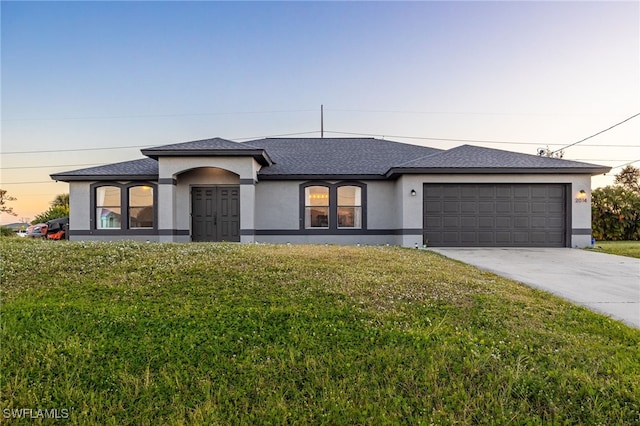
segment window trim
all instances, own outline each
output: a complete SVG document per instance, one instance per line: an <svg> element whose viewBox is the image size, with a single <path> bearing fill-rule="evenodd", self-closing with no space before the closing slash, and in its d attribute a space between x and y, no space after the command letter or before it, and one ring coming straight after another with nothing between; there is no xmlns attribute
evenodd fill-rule
<svg viewBox="0 0 640 426"><path fill-rule="evenodd" d="M299 185L299 230L303 231L308 234L357 234L367 230L367 184L359 181L340 181L332 183L325 181L308 181ZM324 228L306 227L306 197L305 192L306 188L313 186L323 186L329 188L329 226ZM352 186L359 187L361 192L361 204L360 208L361 214L361 226L357 228L355 227L338 227L338 196L337 194L338 188L343 186Z"/></svg>
<svg viewBox="0 0 640 426"><path fill-rule="evenodd" d="M90 232L96 235L148 235L151 233L156 234L158 229L158 187L156 183L147 181L133 181L129 182L105 181L90 184ZM120 228L116 228L102 229L97 227L97 205L96 192L99 187L118 187L120 190L120 195L121 223ZM153 227L141 228L130 228L130 224L129 211L130 207L129 202L129 189L137 186L147 186L152 188L153 192Z"/></svg>

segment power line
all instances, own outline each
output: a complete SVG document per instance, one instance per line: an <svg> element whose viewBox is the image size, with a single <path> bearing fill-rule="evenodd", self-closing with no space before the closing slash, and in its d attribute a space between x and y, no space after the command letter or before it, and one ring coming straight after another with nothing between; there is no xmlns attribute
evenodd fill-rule
<svg viewBox="0 0 640 426"><path fill-rule="evenodd" d="M629 162L626 163L618 166L612 167L612 170L615 169L624 167L632 164L638 162L640 162L640 159L639 159L637 160L636 160Z"/></svg>
<svg viewBox="0 0 640 426"><path fill-rule="evenodd" d="M91 163L87 164L80 164L58 165L48 165L28 166L6 167L0 167L0 170L27 169L46 168L65 167L69 167L92 166L96 166L104 164L105 163Z"/></svg>
<svg viewBox="0 0 640 426"><path fill-rule="evenodd" d="M148 148L154 145L138 145L114 147L106 147L84 148L65 149L47 150L23 151L19 151L1 152L2 155L19 154L53 153L64 152L94 151L103 150L133 149L136 148ZM244 140L274 137L278 137L300 135L318 133L318 131L309 131L307 132L302 132L262 136L258 136L239 138L232 138L238 140Z"/></svg>
<svg viewBox="0 0 640 426"><path fill-rule="evenodd" d="M124 149L143 148L154 146L152 145L135 145L133 146L109 147L87 148L66 149L46 150L26 151L22 151L2 152L1 155L18 154L25 154L48 153L66 152L87 151L110 150Z"/></svg>
<svg viewBox="0 0 640 426"><path fill-rule="evenodd" d="M2 119L1 122L16 121L39 121L62 120L88 120L111 119L142 118L155 118L201 116L228 115L257 114L285 113L306 112L315 112L315 109L299 109L295 110L285 110L263 111L245 111L223 112L182 113L160 114L119 115L109 116L91 116L69 117L48 118L46 117L16 118Z"/></svg>
<svg viewBox="0 0 640 426"><path fill-rule="evenodd" d="M562 145L559 143L533 142L505 141L487 140L469 139L447 138L427 137L392 135L378 133L378 134L355 132L331 131L325 130L325 133L339 134L380 137L387 138L385 137L406 139L429 140L443 141L464 142L486 143L495 144L503 144L526 145ZM633 145L589 145L589 147L606 147L627 148L636 147Z"/></svg>
<svg viewBox="0 0 640 426"><path fill-rule="evenodd" d="M605 129L585 138L581 140L563 147L551 153L552 154L583 142L610 130L636 117L640 116L640 113L636 113L630 117Z"/></svg>

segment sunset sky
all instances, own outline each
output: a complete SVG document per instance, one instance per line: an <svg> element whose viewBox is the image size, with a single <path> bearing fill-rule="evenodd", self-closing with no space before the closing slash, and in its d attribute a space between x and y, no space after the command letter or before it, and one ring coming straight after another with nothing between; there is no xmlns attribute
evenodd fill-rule
<svg viewBox="0 0 640 426"><path fill-rule="evenodd" d="M324 104L325 137L370 136L446 149L466 143L533 154L540 147L561 148L594 134L640 112L640 2L91 2L1 2L1 112L0 187L19 200L10 203L19 216L0 215L1 224L29 219L46 210L56 194L68 192L68 184L52 182L49 174L142 157L142 147L216 137L238 140L278 135L320 136L320 104ZM640 167L640 121L640 116L565 151L565 158L616 167L633 161ZM619 169L593 179L593 187L611 184Z"/></svg>

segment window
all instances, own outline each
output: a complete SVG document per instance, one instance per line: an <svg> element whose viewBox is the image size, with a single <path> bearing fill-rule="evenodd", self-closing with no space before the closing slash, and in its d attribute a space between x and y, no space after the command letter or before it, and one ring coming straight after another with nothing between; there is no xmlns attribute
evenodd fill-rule
<svg viewBox="0 0 640 426"><path fill-rule="evenodd" d="M309 186L305 188L305 226L307 229L312 228L329 228L329 188L324 186Z"/></svg>
<svg viewBox="0 0 640 426"><path fill-rule="evenodd" d="M319 182L310 182L300 185L300 196L301 202L300 211L301 229L314 230L325 230L338 231L346 233L350 230L366 229L366 185L358 182L341 182L337 183Z"/></svg>
<svg viewBox="0 0 640 426"><path fill-rule="evenodd" d="M121 229L121 191L119 187L111 186L103 186L96 188L96 229Z"/></svg>
<svg viewBox="0 0 640 426"><path fill-rule="evenodd" d="M157 223L155 204L156 200L155 184L138 182L123 183L115 182L96 183L92 185L92 215L93 229L102 231L106 234L117 231L121 233L142 234L148 233L148 229L156 229Z"/></svg>
<svg viewBox="0 0 640 426"><path fill-rule="evenodd" d="M133 229L138 228L153 228L154 225L153 188L149 186L134 186L129 188L128 208L129 210L129 228Z"/></svg>
<svg viewBox="0 0 640 426"><path fill-rule="evenodd" d="M361 187L349 185L347 186L339 186L337 189L337 196L338 202L337 206L338 228L354 228L359 229L362 227L361 222Z"/></svg>

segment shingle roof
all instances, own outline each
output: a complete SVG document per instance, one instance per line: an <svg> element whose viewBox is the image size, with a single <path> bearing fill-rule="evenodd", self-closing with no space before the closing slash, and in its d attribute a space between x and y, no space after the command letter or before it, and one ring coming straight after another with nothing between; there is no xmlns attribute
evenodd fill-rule
<svg viewBox="0 0 640 426"><path fill-rule="evenodd" d="M610 168L599 165L467 145L445 150L371 138L269 138L240 143L217 138L161 146L142 150L148 158L53 174L52 179L64 181L128 179L143 180L153 180L158 178L158 157L187 155L194 156L251 156L263 165L258 174L259 179L305 179L309 178L326 179L336 178L340 179L351 178L384 179L412 173L567 173L598 174L608 172Z"/></svg>
<svg viewBox="0 0 640 426"><path fill-rule="evenodd" d="M191 156L195 155L212 156L253 156L258 162L264 166L270 165L271 161L270 157L263 149L257 148L246 143L239 143L220 138L213 138L166 145L148 148L141 150L143 154L152 158L156 159L161 156Z"/></svg>
<svg viewBox="0 0 640 426"><path fill-rule="evenodd" d="M546 172L552 170L558 173L579 171L583 173L605 173L609 168L593 164L535 155L526 154L469 145L462 145L434 155L421 157L393 167L389 174L395 174L408 172L421 173L429 171L445 170L450 171L457 169L472 173L485 169L498 169L502 172L510 172L527 170L531 171Z"/></svg>
<svg viewBox="0 0 640 426"><path fill-rule="evenodd" d="M413 159L442 152L438 149L371 138L269 138L247 142L252 146L265 149L274 161L274 165L260 169L259 178L277 178L287 176L292 178L296 176L366 176L377 175L381 177L394 165L403 163Z"/></svg>
<svg viewBox="0 0 640 426"><path fill-rule="evenodd" d="M106 180L121 179L144 180L158 180L158 162L150 158L144 158L135 160L82 169L71 171L52 174L51 178L55 180L65 181L82 180Z"/></svg>

